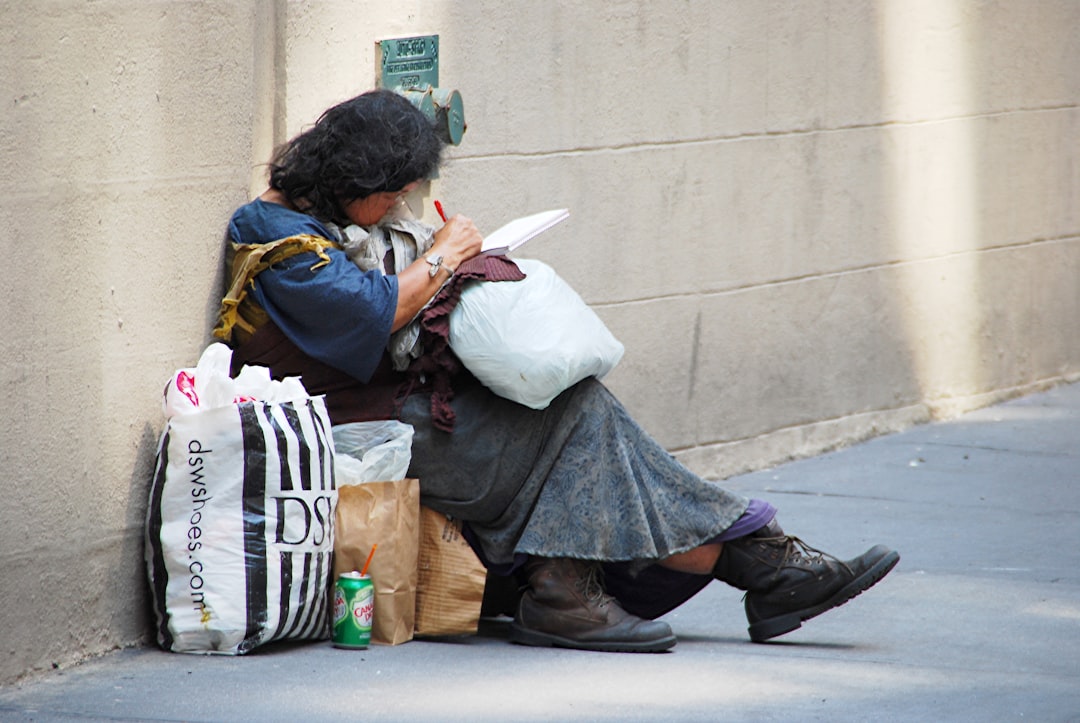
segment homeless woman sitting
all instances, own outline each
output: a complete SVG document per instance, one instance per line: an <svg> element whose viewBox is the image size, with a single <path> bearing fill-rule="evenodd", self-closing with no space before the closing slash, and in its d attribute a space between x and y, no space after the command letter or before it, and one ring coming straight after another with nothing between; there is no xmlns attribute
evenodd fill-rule
<svg viewBox="0 0 1080 723"><path fill-rule="evenodd" d="M447 347L448 316L466 279L512 284L523 275L509 258L480 254L482 236L469 218L456 214L437 230L412 218L401 198L434 174L440 162L443 142L428 119L402 96L380 89L331 107L310 127L280 148L270 163L268 190L233 213L227 232L228 289L215 335L234 347L234 370L247 363L269 367L276 378L299 375L310 394L324 394L333 424L396 418L415 427L409 476L420 479L422 504L464 521L467 538L491 573L517 576L523 588L509 632L512 642L600 651L665 651L677 643L669 625L655 619L692 597L714 578L745 591L744 605L752 641L764 641L799 628L805 620L842 604L881 580L899 560L898 553L879 545L846 562L812 549L778 527L771 504L741 497L688 471L643 430L602 384L591 377L564 390L543 410L532 409L494 394L476 380Z"/></svg>

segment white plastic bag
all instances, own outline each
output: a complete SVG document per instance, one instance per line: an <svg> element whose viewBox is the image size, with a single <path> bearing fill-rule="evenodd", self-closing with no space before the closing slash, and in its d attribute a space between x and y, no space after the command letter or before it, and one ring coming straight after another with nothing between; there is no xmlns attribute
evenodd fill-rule
<svg viewBox="0 0 1080 723"><path fill-rule="evenodd" d="M337 455L336 464L339 486L377 481L395 481L405 479L411 459L411 446L414 430L411 425L395 420L351 423L334 426L332 432Z"/></svg>
<svg viewBox="0 0 1080 723"><path fill-rule="evenodd" d="M323 397L308 397L299 380L288 384L270 383L268 370L252 367L246 379L228 379L231 351L213 344L194 369L178 370L166 390L165 411L169 416L159 447L146 520L146 561L156 620L158 645L174 652L241 654L275 640L323 639L329 636L328 586L332 572L333 528L337 494L334 476L334 445ZM251 393L288 396L280 402L249 398Z"/></svg>
<svg viewBox="0 0 1080 723"><path fill-rule="evenodd" d="M554 397L572 385L590 376L601 378L612 370L622 358L624 347L611 333L596 314L552 268L537 260L514 259L527 278L514 282L471 282L465 286L458 304L450 315L450 346L466 367L485 385L499 395L535 409L545 409Z"/></svg>
<svg viewBox="0 0 1080 723"><path fill-rule="evenodd" d="M230 377L232 350L223 343L213 343L205 349L195 367L177 370L166 385L163 402L163 411L167 420L178 414L186 414L253 400L274 403L304 399L309 396L298 377L290 377L280 381L271 379L269 368L257 366L244 366L235 378Z"/></svg>

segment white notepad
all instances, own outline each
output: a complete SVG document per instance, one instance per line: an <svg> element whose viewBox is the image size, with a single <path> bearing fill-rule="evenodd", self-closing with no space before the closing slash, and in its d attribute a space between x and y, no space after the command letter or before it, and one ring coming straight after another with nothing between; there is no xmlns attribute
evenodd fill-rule
<svg viewBox="0 0 1080 723"><path fill-rule="evenodd" d="M504 255L518 248L525 243L569 217L569 209L554 209L534 214L516 219L504 225L485 238L482 247L482 252L491 255Z"/></svg>

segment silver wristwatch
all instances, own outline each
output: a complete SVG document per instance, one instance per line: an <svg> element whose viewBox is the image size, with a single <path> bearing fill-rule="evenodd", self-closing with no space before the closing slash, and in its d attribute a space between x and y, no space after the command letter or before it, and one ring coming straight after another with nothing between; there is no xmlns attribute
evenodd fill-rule
<svg viewBox="0 0 1080 723"><path fill-rule="evenodd" d="M425 260L430 264L429 277L434 278L438 273L440 269L446 269L451 277L454 272L450 267L443 264L443 257L438 254L433 254L425 257Z"/></svg>

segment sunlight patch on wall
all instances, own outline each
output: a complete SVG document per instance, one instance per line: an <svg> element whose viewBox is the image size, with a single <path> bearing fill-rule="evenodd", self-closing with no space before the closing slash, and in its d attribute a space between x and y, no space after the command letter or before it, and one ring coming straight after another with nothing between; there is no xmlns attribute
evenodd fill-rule
<svg viewBox="0 0 1080 723"><path fill-rule="evenodd" d="M886 163L882 170L891 206L889 224L894 257L899 263L899 303L904 312L907 337L921 396L939 416L950 416L981 388L981 331L984 326L980 306L979 245L982 232L977 156L981 151L974 136L979 119L972 118L977 101L971 60L973 25L966 13L971 7L955 0L884 3L878 20L882 58L882 109L885 120L897 122L883 128Z"/></svg>

